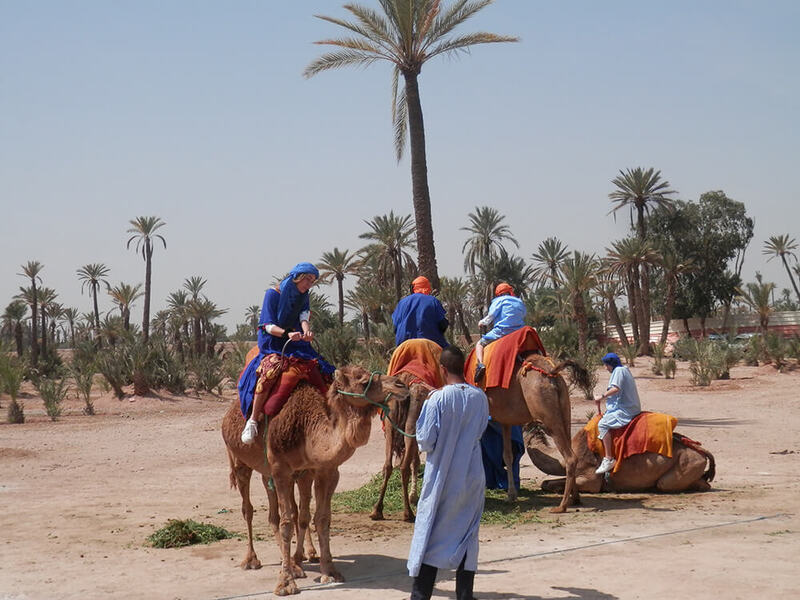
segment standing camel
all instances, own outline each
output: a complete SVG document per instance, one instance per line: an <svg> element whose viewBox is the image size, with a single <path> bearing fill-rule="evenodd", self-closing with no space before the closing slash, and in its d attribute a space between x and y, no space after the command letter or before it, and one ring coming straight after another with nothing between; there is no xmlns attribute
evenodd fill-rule
<svg viewBox="0 0 800 600"><path fill-rule="evenodd" d="M513 375L509 388L492 387L485 390L489 400L489 411L492 419L502 425L504 462L508 476L508 488L507 497L509 501L517 501L517 492L513 479L513 456L511 442L511 425L523 425L535 421L541 423L563 457L566 474L564 492L560 505L550 510L554 513L564 513L568 505L580 503L575 480L576 459L571 444L571 408L567 384L559 373L566 367L570 367L580 376L586 373L575 361L565 361L556 366L546 357L533 353L525 356Z"/></svg>
<svg viewBox="0 0 800 600"><path fill-rule="evenodd" d="M234 402L222 421L222 434L226 444L231 470L231 484L239 489L242 499L242 512L248 528L248 552L242 564L243 568L258 568L260 564L253 547L252 532L253 509L249 496L249 484L253 469L261 473L269 499L269 520L281 550L281 568L274 594L281 596L300 592L294 578L306 576L302 569L303 553L302 549L310 520L310 495L313 482L316 505L314 520L319 540L321 582L344 581L342 576L333 566L330 548L330 503L339 478L338 467L353 455L357 448L367 443L376 406L391 396L407 397L408 391L396 378L372 374L355 365L337 370L326 398L310 385L302 384L294 391L280 413L269 420L266 459L263 438L263 424L256 444L244 445L239 439L245 423L238 402ZM298 538L296 553L291 557L291 542L295 520ZM295 478L299 489L299 507L295 506L294 495ZM274 486L273 492L268 484L271 476Z"/></svg>

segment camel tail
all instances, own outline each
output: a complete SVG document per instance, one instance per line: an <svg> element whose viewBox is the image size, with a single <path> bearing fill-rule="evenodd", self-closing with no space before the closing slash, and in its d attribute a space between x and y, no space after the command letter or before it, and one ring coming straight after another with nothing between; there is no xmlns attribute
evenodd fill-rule
<svg viewBox="0 0 800 600"><path fill-rule="evenodd" d="M237 481L235 473L235 460L233 455L230 449L226 449L228 457L230 469L229 476L229 484L232 489L238 489Z"/></svg>
<svg viewBox="0 0 800 600"><path fill-rule="evenodd" d="M592 383L589 378L589 374L586 368L576 361L569 359L567 359L557 365L553 371L555 375L565 368L570 368L572 375L572 381L581 389L592 389Z"/></svg>
<svg viewBox="0 0 800 600"><path fill-rule="evenodd" d="M714 456L701 445L700 442L695 441L679 433L673 433L673 438L680 442L687 447L692 449L704 456L708 461L708 470L700 477L708 483L712 482L715 476L715 461Z"/></svg>

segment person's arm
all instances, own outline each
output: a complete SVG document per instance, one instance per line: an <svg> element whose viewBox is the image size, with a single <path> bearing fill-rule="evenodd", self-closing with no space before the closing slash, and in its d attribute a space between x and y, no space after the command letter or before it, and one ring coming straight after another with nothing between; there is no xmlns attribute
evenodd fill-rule
<svg viewBox="0 0 800 600"><path fill-rule="evenodd" d="M599 396L595 399L596 407L597 405L598 414L602 414L600 407L602 401L614 395L619 393L620 388L615 385L611 385L606 391L603 395Z"/></svg>
<svg viewBox="0 0 800 600"><path fill-rule="evenodd" d="M416 440L420 451L429 453L434 450L437 442L440 425L439 404L437 400L437 393L433 393L424 403L416 424Z"/></svg>

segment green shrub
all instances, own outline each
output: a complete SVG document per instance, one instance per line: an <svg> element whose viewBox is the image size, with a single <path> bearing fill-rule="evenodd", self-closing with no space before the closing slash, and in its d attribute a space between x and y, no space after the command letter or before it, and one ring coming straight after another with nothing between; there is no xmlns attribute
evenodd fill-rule
<svg viewBox="0 0 800 600"><path fill-rule="evenodd" d="M119 343L112 347L106 347L97 353L96 367L111 387L116 397L120 400L126 396L123 387L132 383L133 379L133 363L130 355L128 343Z"/></svg>
<svg viewBox="0 0 800 600"><path fill-rule="evenodd" d="M198 391L203 390L211 392L216 391L221 394L223 384L225 380L225 375L222 368L222 360L217 357L200 356L195 358L190 362L189 369L192 374L192 386Z"/></svg>
<svg viewBox="0 0 800 600"><path fill-rule="evenodd" d="M547 351L548 355L557 360L578 355L578 335L577 326L571 321L562 321L558 320L552 327L543 327L537 331L544 346Z"/></svg>
<svg viewBox="0 0 800 600"><path fill-rule="evenodd" d="M670 358L664 362L663 369L665 378L669 379L674 378L677 368L676 360L674 358Z"/></svg>
<svg viewBox="0 0 800 600"><path fill-rule="evenodd" d="M247 354L254 344L246 342L235 342L223 359L222 366L223 373L234 386L238 383L238 379L240 374L246 365L245 363Z"/></svg>
<svg viewBox="0 0 800 600"><path fill-rule="evenodd" d="M764 351L767 361L771 362L778 370L783 371L787 364L786 359L789 350L789 346L783 337L772 332L768 332L764 340Z"/></svg>
<svg viewBox="0 0 800 600"><path fill-rule="evenodd" d="M653 350L654 362L652 368L652 372L656 375L661 375L663 371L663 360L664 356L665 344L663 343L659 343L652 346Z"/></svg>
<svg viewBox="0 0 800 600"><path fill-rule="evenodd" d="M601 359L605 352L605 348L600 348L594 340L590 340L584 353L578 355L577 361L587 372L586 380L578 383L577 387L583 392L584 396L587 400L594 400L594 390L599 380L599 376L598 367L601 363Z"/></svg>
<svg viewBox="0 0 800 600"><path fill-rule="evenodd" d="M635 359L637 355L637 347L633 344L629 344L621 346L621 352L625 359L627 367L635 367Z"/></svg>
<svg viewBox="0 0 800 600"><path fill-rule="evenodd" d="M44 402L47 415L55 422L62 412L61 405L67 393L66 379L59 379L41 378L38 384L37 388Z"/></svg>
<svg viewBox="0 0 800 600"><path fill-rule="evenodd" d="M20 424L24 423L25 419L24 412L24 404L19 402L15 399L12 399L12 401L9 405L7 413L7 422L14 424Z"/></svg>
<svg viewBox="0 0 800 600"><path fill-rule="evenodd" d="M4 391L10 395L11 399L7 412L7 419L9 423L24 423L24 405L17 400L21 386L26 370L25 364L17 357L6 352L4 348L0 347L0 391Z"/></svg>
<svg viewBox="0 0 800 600"><path fill-rule="evenodd" d="M349 323L342 326L336 326L328 329L316 336L315 341L320 354L333 365L344 365L351 362L352 356L357 344L357 334L353 327Z"/></svg>
<svg viewBox="0 0 800 600"><path fill-rule="evenodd" d="M673 344L673 356L676 360L691 361L696 360L697 352L697 340L688 336L682 336Z"/></svg>
<svg viewBox="0 0 800 600"><path fill-rule="evenodd" d="M70 366L70 372L75 382L77 397L83 399L85 404L83 413L87 415L94 415L95 411L91 398L91 394L96 367L93 362L81 362L73 360Z"/></svg>
<svg viewBox="0 0 800 600"><path fill-rule="evenodd" d="M182 547L195 544L208 544L215 541L236 537L223 528L208 524L198 523L192 520L184 520L170 519L165 526L147 537L147 541L155 548L171 548Z"/></svg>

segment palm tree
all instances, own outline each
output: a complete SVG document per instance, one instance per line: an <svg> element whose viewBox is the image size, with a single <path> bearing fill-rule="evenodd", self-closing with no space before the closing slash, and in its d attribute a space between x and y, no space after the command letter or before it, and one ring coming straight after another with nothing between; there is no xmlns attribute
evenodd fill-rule
<svg viewBox="0 0 800 600"><path fill-rule="evenodd" d="M37 320L37 306L38 300L36 282L41 282L41 278L39 274L45 266L37 261L29 261L22 266L22 272L18 275L26 277L30 280L31 284L30 288L32 293L26 298L31 308L31 358L33 366L36 367L38 363L39 347L37 329L38 325Z"/></svg>
<svg viewBox="0 0 800 600"><path fill-rule="evenodd" d="M62 314L62 318L67 324L69 328L70 334L70 347L73 348L75 347L75 327L77 320L78 322L79 314L78 309L73 307L68 307L63 310Z"/></svg>
<svg viewBox="0 0 800 600"><path fill-rule="evenodd" d="M478 266L484 272L491 267L492 259L505 249L503 242L510 241L518 248L519 244L512 234L509 226L502 223L505 217L493 208L486 206L476 208L475 213L468 213L470 224L460 229L471 234L462 247L462 254L465 254L464 263L464 269L474 276ZM485 294L486 306L491 301L492 293L492 280L488 278Z"/></svg>
<svg viewBox="0 0 800 600"><path fill-rule="evenodd" d="M257 329L260 316L261 307L257 305L250 305L247 309L245 315L245 319L249 325L252 334L256 334L255 333Z"/></svg>
<svg viewBox="0 0 800 600"><path fill-rule="evenodd" d="M141 253L146 265L144 295L143 321L142 326L143 340L146 344L149 339L149 327L151 292L152 255L154 248L154 239L160 239L166 250L166 242L162 235L154 233L166 224L157 216L141 216L129 221L131 227L126 232L133 234L127 241L126 247L130 248L131 243L136 240L135 251Z"/></svg>
<svg viewBox="0 0 800 600"><path fill-rule="evenodd" d="M549 237L539 244L536 252L532 254L532 259L535 265L533 272L533 278L538 284L540 288L548 283L554 286L558 278L558 273L560 265L569 255L568 247L555 237Z"/></svg>
<svg viewBox="0 0 800 600"><path fill-rule="evenodd" d="M194 351L197 356L202 353L202 345L201 324L202 312L200 293L207 282L208 281L199 276L193 276L185 279L183 286L188 292L190 296L186 306L188 316L192 317L192 330L194 341Z"/></svg>
<svg viewBox="0 0 800 600"><path fill-rule="evenodd" d="M697 269L690 258L682 262L674 252L667 250L661 252L658 262L663 270L663 274L666 284L666 296L663 320L663 324L660 343L665 345L667 338L672 314L676 299L678 282L681 276Z"/></svg>
<svg viewBox="0 0 800 600"><path fill-rule="evenodd" d="M102 263L93 263L85 265L77 270L77 274L80 281L82 281L81 292L88 286L90 295L93 299L94 321L94 326L97 333L99 331L100 325L99 313L97 295L97 290L101 282L105 283L108 288L108 283L106 278L111 270Z"/></svg>
<svg viewBox="0 0 800 600"><path fill-rule="evenodd" d="M126 331L130 331L130 311L131 307L136 300L142 296L141 284L139 283L132 285L121 282L116 286L108 289L108 294L120 310L121 315L123 319L123 326Z"/></svg>
<svg viewBox="0 0 800 600"><path fill-rule="evenodd" d="M786 258L787 255L792 256L797 263L797 257L794 251L798 248L795 239L790 239L787 234L776 236L771 236L767 242L765 242L762 254L769 255L768 261L779 256L789 276L792 286L800 302L800 291L798 287Z"/></svg>
<svg viewBox="0 0 800 600"><path fill-rule="evenodd" d="M761 330L763 335L766 335L768 326L769 318L772 311L771 295L776 286L774 283L764 283L761 274L756 272L756 282L746 284L745 289L738 289L741 300L752 309L758 313Z"/></svg>
<svg viewBox="0 0 800 600"><path fill-rule="evenodd" d="M599 263L595 255L574 251L572 256L565 259L561 267L559 283L563 286L568 294L573 316L578 328L579 353L585 357L589 332L588 319L586 301L589 291L598 286Z"/></svg>
<svg viewBox="0 0 800 600"><path fill-rule="evenodd" d="M605 261L602 261L601 268L596 289L598 293L606 304L607 314L614 326L621 343L628 347L629 343L628 338L624 329L616 302L617 298L621 296L623 287L620 281L608 273L608 266Z"/></svg>
<svg viewBox="0 0 800 600"><path fill-rule="evenodd" d="M47 319L50 315L49 312L52 308L53 312L57 312L57 307L53 306L58 295L54 289L47 287L43 287L38 290L39 305L41 318L41 356L46 359L48 355L47 345L48 341L47 328Z"/></svg>
<svg viewBox="0 0 800 600"><path fill-rule="evenodd" d="M462 278L452 278L443 276L441 279L441 288L440 298L448 313L449 321L451 324L451 330L454 330L457 323L463 337L468 344L472 345L472 338L466 323L464 301L467 297L469 293L469 285Z"/></svg>
<svg viewBox="0 0 800 600"><path fill-rule="evenodd" d="M17 354L20 358L23 353L23 324L27 311L27 306L25 302L21 300L13 300L6 308L2 316L3 326L15 340Z"/></svg>
<svg viewBox="0 0 800 600"><path fill-rule="evenodd" d="M344 303L343 280L346 275L357 273L358 267L355 255L346 250L342 253L336 246L332 252L324 252L320 261L316 266L320 271L322 281L330 281L335 279L337 283L339 308L339 324L343 326L344 320Z"/></svg>
<svg viewBox="0 0 800 600"><path fill-rule="evenodd" d="M183 361L184 354L184 339L188 345L189 336L187 315L189 298L186 291L180 289L168 295L167 304L172 315L171 322L174 326L173 331L174 335L175 349Z"/></svg>
<svg viewBox="0 0 800 600"><path fill-rule="evenodd" d="M343 6L355 17L356 23L320 15L316 17L349 30L355 37L322 40L316 43L336 47L335 51L320 56L305 68L304 77L310 77L326 70L350 66L367 66L377 61L387 61L393 65L392 89L393 93L392 108L395 148L398 161L403 157L407 131L410 138L411 171L418 254L421 273L429 279L434 289L439 289L439 284L431 219L431 206L428 184L425 135L418 80L423 64L428 60L439 55L455 55L479 44L505 42L516 42L518 38L482 32L464 35L451 35L452 31L482 9L491 4L492 0L458 0L445 7L441 0L379 0L382 13L353 3ZM404 85L400 90L399 79L402 74Z"/></svg>
<svg viewBox="0 0 800 600"><path fill-rule="evenodd" d="M374 241L362 251L367 261L373 260L376 264L379 276L384 281L388 281L390 274L394 281L395 293L395 300L399 301L404 294L402 285L404 269L412 270L416 269L413 258L407 251L413 244L414 232L410 214L403 217L395 216L392 210L389 215L377 216L370 221L363 221L370 227L370 231L360 234L359 238Z"/></svg>
<svg viewBox="0 0 800 600"><path fill-rule="evenodd" d="M642 242L646 236L646 225L644 215L650 211L653 206L669 208L673 207L673 202L668 196L677 193L669 188L669 182L661 180L660 171L655 171L652 167L646 170L640 167L634 169L627 169L611 181L618 188L609 194L611 201L617 205L608 214L614 214L621 208L628 206L631 212L631 224L633 228L633 215L635 210L637 216L636 223L637 236Z"/></svg>

